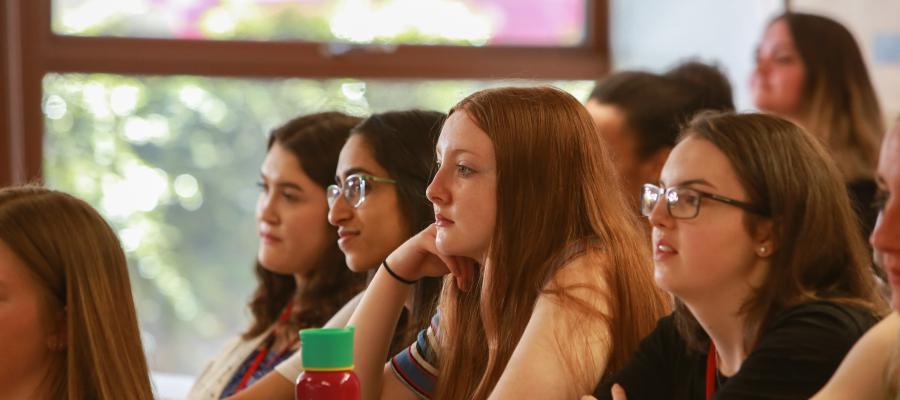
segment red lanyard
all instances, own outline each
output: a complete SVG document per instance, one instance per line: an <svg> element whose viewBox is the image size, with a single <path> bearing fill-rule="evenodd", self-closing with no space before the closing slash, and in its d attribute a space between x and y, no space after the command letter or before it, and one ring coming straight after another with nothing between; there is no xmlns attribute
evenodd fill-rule
<svg viewBox="0 0 900 400"><path fill-rule="evenodd" d="M259 368L261 364L268 354L270 345L274 342L273 336L270 336L259 349L258 353L251 364L247 369L234 392L235 394L244 389L254 374ZM290 300L279 318L279 322L285 322L289 319L292 306L292 301ZM279 356L279 357L289 351L293 346L297 339L295 338L283 352Z"/></svg>
<svg viewBox="0 0 900 400"><path fill-rule="evenodd" d="M716 351L714 343L710 340L709 352L707 356L706 375L706 399L711 400L716 390L716 372L717 368Z"/></svg>

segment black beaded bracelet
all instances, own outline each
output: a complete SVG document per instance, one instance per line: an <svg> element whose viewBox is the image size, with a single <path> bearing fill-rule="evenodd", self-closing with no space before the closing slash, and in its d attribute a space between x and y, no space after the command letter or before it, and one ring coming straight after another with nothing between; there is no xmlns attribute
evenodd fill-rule
<svg viewBox="0 0 900 400"><path fill-rule="evenodd" d="M417 283L417 281L409 280L402 277L401 277L392 270L387 263L385 259L382 263L386 270L392 277L401 282L405 284L412 285Z"/></svg>

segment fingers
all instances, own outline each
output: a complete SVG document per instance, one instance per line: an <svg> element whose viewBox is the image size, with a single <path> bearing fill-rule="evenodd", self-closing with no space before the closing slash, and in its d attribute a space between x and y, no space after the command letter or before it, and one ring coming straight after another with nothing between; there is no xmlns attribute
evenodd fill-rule
<svg viewBox="0 0 900 400"><path fill-rule="evenodd" d="M597 400L594 396L588 395L583 395L580 400Z"/></svg>
<svg viewBox="0 0 900 400"><path fill-rule="evenodd" d="M627 400L626 394L624 389L618 384L614 384L611 390L611 393L613 400Z"/></svg>

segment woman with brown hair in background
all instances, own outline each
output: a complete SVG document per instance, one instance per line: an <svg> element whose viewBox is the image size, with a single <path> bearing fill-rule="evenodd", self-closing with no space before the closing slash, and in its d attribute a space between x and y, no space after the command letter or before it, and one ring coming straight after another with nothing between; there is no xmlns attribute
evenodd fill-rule
<svg viewBox="0 0 900 400"><path fill-rule="evenodd" d="M443 398L448 399L522 398L570 399L587 390L608 370L620 367L634 350L640 338L651 330L653 321L667 311L668 299L653 285L647 242L617 183L609 155L587 111L573 96L552 87L487 89L468 96L452 109L437 144L438 172L426 191L437 221L395 250L381 265L349 324L356 326L354 356L365 399ZM428 276L445 276L438 314L416 342L384 365L395 322L413 282Z"/></svg>
<svg viewBox="0 0 900 400"><path fill-rule="evenodd" d="M151 400L153 396L132 297L125 256L114 232L98 213L86 203L67 194L33 186L0 189L0 399L32 399L109 400L126 399Z"/></svg>
<svg viewBox="0 0 900 400"><path fill-rule="evenodd" d="M219 399L238 393L294 353L299 345L298 329L320 327L363 288L365 276L349 270L337 243L337 232L327 221L328 209L325 188L330 182L340 151L350 132L361 119L334 112L327 112L298 117L274 130L269 138L267 155L261 167L261 191L257 203L256 218L260 242L255 270L259 282L249 306L253 316L252 324L244 333L227 344L218 357L211 361L197 379L188 397L192 399Z"/></svg>
<svg viewBox="0 0 900 400"><path fill-rule="evenodd" d="M750 83L754 103L760 109L792 120L823 141L836 161L866 236L872 232L877 212L872 207L876 190L874 174L880 142L885 129L880 107L861 52L851 33L842 24L823 16L789 12L776 17L769 24L756 51L756 65Z"/></svg>

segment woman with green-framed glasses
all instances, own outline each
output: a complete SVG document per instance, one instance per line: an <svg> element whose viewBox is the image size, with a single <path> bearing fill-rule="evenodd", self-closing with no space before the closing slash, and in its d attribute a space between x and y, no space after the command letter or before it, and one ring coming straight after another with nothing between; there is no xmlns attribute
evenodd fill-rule
<svg viewBox="0 0 900 400"><path fill-rule="evenodd" d="M644 185L640 198L641 210L652 225L653 251L656 283L676 298L676 312L660 320L626 366L601 382L594 393L600 399L660 399L808 398L824 385L853 344L885 311L885 302L877 292L866 247L858 233L859 226L837 166L817 139L789 121L768 114L702 114L690 123L664 165L659 182Z"/></svg>
<svg viewBox="0 0 900 400"><path fill-rule="evenodd" d="M335 170L331 171L331 185L325 187L324 205L328 206L328 222L337 228L337 243L350 270L372 274L387 255L416 232L430 225L435 219L425 195L425 189L433 176L435 160L434 145L445 117L441 112L410 110L373 114L354 127L340 151ZM409 308L403 312L397 322L398 329L392 340L392 348L396 350L409 342L417 331L428 324L440 287L440 279L426 279L416 284L408 302ZM294 396L294 382L303 370L299 351L276 367L274 371L232 399L277 399L292 400ZM361 299L361 293L345 304L341 309L325 326L344 327Z"/></svg>

